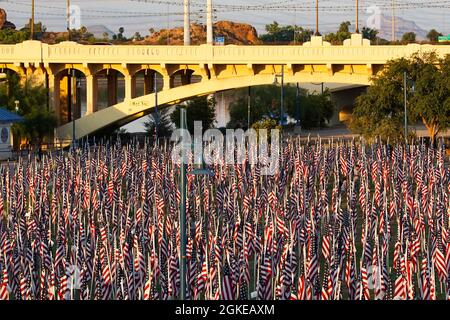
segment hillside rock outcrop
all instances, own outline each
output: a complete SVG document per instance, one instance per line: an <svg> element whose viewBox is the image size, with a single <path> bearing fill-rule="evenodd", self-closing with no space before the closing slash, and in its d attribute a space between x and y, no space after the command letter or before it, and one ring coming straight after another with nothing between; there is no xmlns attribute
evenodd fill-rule
<svg viewBox="0 0 450 320"><path fill-rule="evenodd" d="M214 36L216 37L220 36L225 38L225 44L246 45L253 45L261 43L258 37L256 29L252 26L248 24L231 22L232 21L220 21L214 24ZM136 41L139 43L153 45L183 45L184 32L182 27L170 29L162 29L152 34L141 41ZM206 26L201 24L191 24L191 45L197 45L206 43Z"/></svg>
<svg viewBox="0 0 450 320"><path fill-rule="evenodd" d="M16 29L16 26L11 22L7 20L7 14L5 10L1 8L0 9L0 30L9 29Z"/></svg>

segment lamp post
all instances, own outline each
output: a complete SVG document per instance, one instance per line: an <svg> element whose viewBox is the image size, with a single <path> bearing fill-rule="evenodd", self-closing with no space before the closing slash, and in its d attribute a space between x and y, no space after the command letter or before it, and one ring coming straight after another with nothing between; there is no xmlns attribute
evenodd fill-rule
<svg viewBox="0 0 450 320"><path fill-rule="evenodd" d="M274 84L277 85L278 83L278 77L282 78L281 79L281 84L280 103L280 126L283 126L284 122L284 65L282 65L281 68L281 74L275 74L274 80Z"/></svg>
<svg viewBox="0 0 450 320"><path fill-rule="evenodd" d="M181 301L186 299L186 269L187 271L186 262L186 245L187 241L186 230L186 220L187 178L187 174L196 175L201 175L214 176L213 171L204 168L204 167L187 172L187 165L186 149L193 146L184 144L182 146L182 153L180 167L180 242L180 276L181 280L180 287L181 292L180 297ZM180 128L184 134L187 129L187 114L185 105L180 105Z"/></svg>
<svg viewBox="0 0 450 320"><path fill-rule="evenodd" d="M403 81L404 101L404 132L406 144L408 141L408 119L407 114L408 94L408 76L406 71L404 71L403 76ZM411 91L413 94L415 91L415 86L414 82L412 82Z"/></svg>
<svg viewBox="0 0 450 320"><path fill-rule="evenodd" d="M75 148L76 146L76 124L75 109L73 104L72 95L73 82L73 78L77 78L75 74L74 69L69 69L68 74L68 121L73 123L72 124L72 147Z"/></svg>
<svg viewBox="0 0 450 320"><path fill-rule="evenodd" d="M296 85L296 121L296 125L301 131L301 127L300 110L300 86L298 82Z"/></svg>
<svg viewBox="0 0 450 320"><path fill-rule="evenodd" d="M250 129L250 123L251 107L251 88L249 85L248 90L248 109L247 111L248 115L247 113L248 118L247 125L247 129Z"/></svg>
<svg viewBox="0 0 450 320"><path fill-rule="evenodd" d="M159 120L158 101L158 95L157 80L157 76L155 71L154 78L154 85L155 103L155 130L156 142L158 139L158 132Z"/></svg>
<svg viewBox="0 0 450 320"><path fill-rule="evenodd" d="M403 75L404 93L404 122L405 128L404 126L405 136L405 140L407 144L408 138L407 139L408 135L407 116L407 75L406 70Z"/></svg>
<svg viewBox="0 0 450 320"><path fill-rule="evenodd" d="M408 108L407 110L408 104L408 74L405 70L403 73L403 99L405 118L405 140L407 144L408 142ZM414 93L416 90L416 86L414 82L410 82L411 84L411 93Z"/></svg>

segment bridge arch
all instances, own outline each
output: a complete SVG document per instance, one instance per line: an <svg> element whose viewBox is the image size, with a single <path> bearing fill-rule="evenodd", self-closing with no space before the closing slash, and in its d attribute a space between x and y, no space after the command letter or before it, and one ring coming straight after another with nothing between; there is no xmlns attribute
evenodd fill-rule
<svg viewBox="0 0 450 320"><path fill-rule="evenodd" d="M183 69L181 69L174 72L171 76L170 88L174 88L186 85L200 82L203 80L203 76L198 74L195 70L187 68Z"/></svg>
<svg viewBox="0 0 450 320"><path fill-rule="evenodd" d="M252 76L247 76L233 77L221 79L214 79L198 83L190 84L162 91L158 93L158 107L176 104L190 99L194 97L203 96L226 90L242 88L252 86L269 85L274 83L275 74L259 74ZM131 122L153 111L155 98L153 93L140 97L112 106L106 110L102 110L85 117L76 122L76 137L77 139L91 134L103 128L113 124L121 126ZM363 75L354 75L354 77L342 77L325 73L321 75L306 73L296 73L285 75L285 84L317 82L351 84L365 86L370 85L370 78ZM57 138L63 141L72 139L72 128L70 123L57 129Z"/></svg>
<svg viewBox="0 0 450 320"><path fill-rule="evenodd" d="M164 77L162 73L155 69L149 68L142 68L138 70L133 74L133 80L135 83L135 97L138 97L154 93L154 82L156 76L156 86L158 92L162 91L164 87Z"/></svg>
<svg viewBox="0 0 450 320"><path fill-rule="evenodd" d="M117 67L113 66L106 66L100 69L99 69L93 74L94 78L96 94L95 110L101 110L117 104L123 102L125 99L125 89L126 85L125 81L126 73L121 69Z"/></svg>
<svg viewBox="0 0 450 320"><path fill-rule="evenodd" d="M7 65L3 65L1 66L0 67L0 73L6 74L6 75L8 79L12 76L18 77L17 78L17 79L19 82L22 77L23 72L19 69L16 67L12 66L12 67ZM12 93L12 86L9 85L9 82L7 82L6 85L8 97L11 97Z"/></svg>
<svg viewBox="0 0 450 320"><path fill-rule="evenodd" d="M75 66L64 66L52 72L53 82L57 82L57 86L54 83L51 94L53 98L58 100L57 102L58 108L54 108L59 124L70 123L74 119L78 119L86 115L86 102L87 98L86 87L86 69Z"/></svg>
<svg viewBox="0 0 450 320"><path fill-rule="evenodd" d="M8 76L15 75L19 76L20 77L23 72L18 68L17 67L13 67L8 65L0 65L0 73L4 73L8 75Z"/></svg>

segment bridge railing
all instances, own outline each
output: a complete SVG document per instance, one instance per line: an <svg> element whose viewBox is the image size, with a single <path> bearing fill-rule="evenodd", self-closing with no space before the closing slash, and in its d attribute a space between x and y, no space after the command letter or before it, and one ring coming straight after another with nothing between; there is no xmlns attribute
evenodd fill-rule
<svg viewBox="0 0 450 320"><path fill-rule="evenodd" d="M293 63L327 63L336 64L341 63L370 64L384 63L388 60L404 56L408 56L417 51L436 51L442 54L450 54L450 46L438 46L413 44L402 46L341 45L329 45L324 42L319 45L275 46L266 45L260 46L238 46L234 45L222 46L211 46L207 45L193 46L163 46L129 45L106 46L96 45L84 45L71 42L64 42L54 45L50 45L36 41L27 41L14 45L0 45L0 63L101 63L158 64L162 63L171 64L190 64L213 63L220 64Z"/></svg>

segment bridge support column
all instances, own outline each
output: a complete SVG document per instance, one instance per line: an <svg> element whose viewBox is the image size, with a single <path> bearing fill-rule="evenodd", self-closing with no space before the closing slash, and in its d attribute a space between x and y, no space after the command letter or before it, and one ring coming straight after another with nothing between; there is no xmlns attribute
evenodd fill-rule
<svg viewBox="0 0 450 320"><path fill-rule="evenodd" d="M130 75L126 75L125 78L125 101L130 100L134 98L136 94L136 79L135 77Z"/></svg>
<svg viewBox="0 0 450 320"><path fill-rule="evenodd" d="M58 126L61 125L61 120L60 99L60 80L57 76L53 74L49 74L48 77L48 88L49 106L50 110L54 111L55 115L57 119Z"/></svg>
<svg viewBox="0 0 450 320"><path fill-rule="evenodd" d="M97 100L98 82L95 76L93 75L87 75L86 78L86 96L87 108L86 115L88 115L93 113L97 111Z"/></svg>
<svg viewBox="0 0 450 320"><path fill-rule="evenodd" d="M164 85L163 83L163 90L169 90L171 87L171 78L168 76L164 76L163 81Z"/></svg>
<svg viewBox="0 0 450 320"><path fill-rule="evenodd" d="M154 81L155 73L151 73L153 74L144 74L144 95L152 94L154 86Z"/></svg>
<svg viewBox="0 0 450 320"><path fill-rule="evenodd" d="M117 82L118 84L117 73L115 72L111 72L111 70L107 76L107 81L108 101L108 106L111 106L117 104L118 99L117 98L117 93L118 87Z"/></svg>

